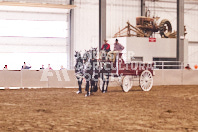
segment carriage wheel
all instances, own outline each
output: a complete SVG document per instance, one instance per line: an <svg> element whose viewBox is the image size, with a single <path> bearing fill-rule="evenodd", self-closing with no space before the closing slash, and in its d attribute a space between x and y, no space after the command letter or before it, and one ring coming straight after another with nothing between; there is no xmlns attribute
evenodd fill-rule
<svg viewBox="0 0 198 132"><path fill-rule="evenodd" d="M147 91L151 90L153 83L153 77L151 72L147 70L146 70L142 72L140 76L140 87L141 87L143 91Z"/></svg>
<svg viewBox="0 0 198 132"><path fill-rule="evenodd" d="M98 84L100 91L102 91L103 81L101 78L98 78Z"/></svg>
<svg viewBox="0 0 198 132"><path fill-rule="evenodd" d="M124 92L128 92L132 87L133 85L132 76L127 75L127 76L124 77L122 83L122 88Z"/></svg>

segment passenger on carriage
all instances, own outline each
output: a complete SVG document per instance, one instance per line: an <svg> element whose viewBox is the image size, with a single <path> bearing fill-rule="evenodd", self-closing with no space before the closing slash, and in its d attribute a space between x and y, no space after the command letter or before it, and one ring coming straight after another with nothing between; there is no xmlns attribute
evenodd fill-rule
<svg viewBox="0 0 198 132"><path fill-rule="evenodd" d="M116 39L114 45L114 51L110 51L108 54L110 54L107 56L110 56L111 60L114 62L116 58L117 54L121 53L122 51L123 49L124 51L124 46L118 42L118 39Z"/></svg>
<svg viewBox="0 0 198 132"><path fill-rule="evenodd" d="M119 43L118 44L118 39L116 39L114 45L114 51L122 52L123 49L124 51L124 46Z"/></svg>

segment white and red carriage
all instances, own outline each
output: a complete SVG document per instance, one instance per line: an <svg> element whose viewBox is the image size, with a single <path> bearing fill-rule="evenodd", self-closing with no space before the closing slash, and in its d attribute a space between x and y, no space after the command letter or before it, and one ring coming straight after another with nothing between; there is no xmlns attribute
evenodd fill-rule
<svg viewBox="0 0 198 132"><path fill-rule="evenodd" d="M139 77L139 84L143 91L150 91L153 85L153 80L154 70L153 72L154 67L154 63L133 62L129 63L125 63L122 57L123 54L121 53L111 53L109 57L108 55L105 59L101 57L98 60L100 67L105 67L105 65L109 64L111 67L110 76L112 77L116 77L120 78L118 79L124 92L128 92L133 86L133 79ZM100 90L102 90L103 84L101 79L100 77L98 82L99 84Z"/></svg>

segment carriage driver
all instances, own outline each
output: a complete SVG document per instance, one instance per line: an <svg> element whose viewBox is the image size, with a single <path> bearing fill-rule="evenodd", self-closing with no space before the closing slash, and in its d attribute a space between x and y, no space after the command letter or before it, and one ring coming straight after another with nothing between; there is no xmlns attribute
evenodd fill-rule
<svg viewBox="0 0 198 132"><path fill-rule="evenodd" d="M111 51L110 50L110 44L106 43L109 41L105 39L104 42L105 42L102 46L101 50L105 50L107 52Z"/></svg>
<svg viewBox="0 0 198 132"><path fill-rule="evenodd" d="M108 40L105 39L104 41L104 45L103 43L100 53L100 56L102 60L105 60L109 51L110 51L110 44L107 43Z"/></svg>

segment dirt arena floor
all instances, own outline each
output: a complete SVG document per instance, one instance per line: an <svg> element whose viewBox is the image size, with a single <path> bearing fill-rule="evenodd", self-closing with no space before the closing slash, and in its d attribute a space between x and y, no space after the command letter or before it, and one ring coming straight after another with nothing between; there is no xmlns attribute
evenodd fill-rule
<svg viewBox="0 0 198 132"><path fill-rule="evenodd" d="M147 92L143 92L139 87L134 87L129 93L123 93L120 87L113 88L109 88L109 92L104 94L100 92L96 92L93 96L88 97L84 97L84 93L79 95L75 93L77 89L31 89L9 90L0 90L0 132L11 131L15 132L22 131L32 132L33 131L51 131L55 132L76 131L120 131L149 132L167 132L171 131L186 132L198 132L198 86L160 86L156 87L153 87L151 91Z"/></svg>

